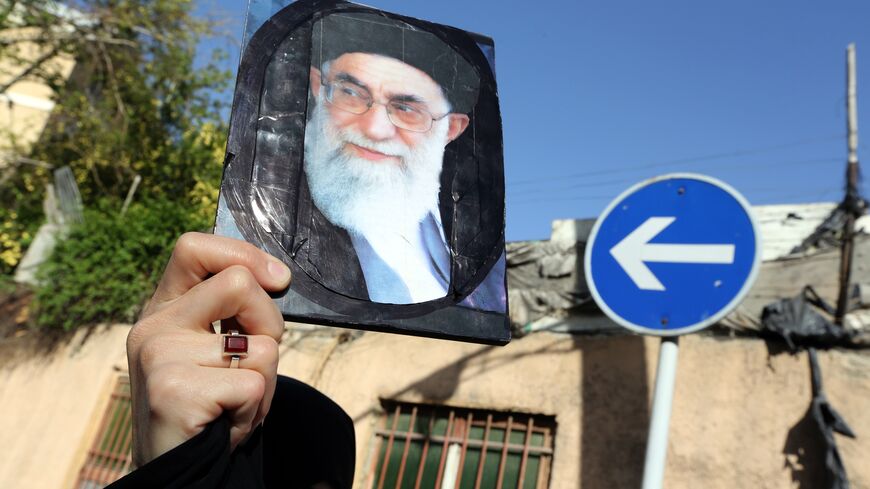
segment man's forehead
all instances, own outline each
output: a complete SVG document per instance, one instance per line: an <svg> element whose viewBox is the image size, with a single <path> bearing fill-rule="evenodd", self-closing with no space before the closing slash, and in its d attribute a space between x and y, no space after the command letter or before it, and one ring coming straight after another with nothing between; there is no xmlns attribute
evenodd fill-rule
<svg viewBox="0 0 870 489"><path fill-rule="evenodd" d="M440 85L427 74L415 67L391 57L367 53L345 53L329 64L329 75L332 79L341 74L348 75L371 91L386 95L411 95L419 97L430 103L446 102Z"/></svg>
<svg viewBox="0 0 870 489"><path fill-rule="evenodd" d="M479 79L476 69L450 45L437 35L422 28L388 16L365 13L335 13L321 18L312 26L311 65L320 69L328 61L335 61L347 54L367 54L385 56L418 70L439 87L448 107L457 112L469 113L476 103Z"/></svg>

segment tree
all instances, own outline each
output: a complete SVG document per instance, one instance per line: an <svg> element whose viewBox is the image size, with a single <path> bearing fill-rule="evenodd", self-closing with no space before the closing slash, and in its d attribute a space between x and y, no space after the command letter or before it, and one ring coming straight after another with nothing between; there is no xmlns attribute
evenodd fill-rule
<svg viewBox="0 0 870 489"><path fill-rule="evenodd" d="M10 273L41 220L42 193L51 176L49 167L71 166L85 203L113 220L136 174L142 178L136 197L144 206L154 202L156 211L186 212L191 219L170 219L182 226L205 222L202 216L213 216L227 127L221 116L222 103L219 95L226 86L229 74L219 68L220 52L206 66L194 66L197 45L203 36L214 34L214 24L192 16L192 0L71 0L64 4L43 0L0 0L0 94L22 81L37 81L51 88L56 106L37 144L7 154L5 167L0 164L0 246L0 271ZM76 68L68 75L57 68L59 59L74 59ZM173 234L181 230L171 226L160 231ZM9 253L9 242L18 246L18 253ZM151 270L141 272L143 277L152 277Z"/></svg>
<svg viewBox="0 0 870 489"><path fill-rule="evenodd" d="M213 31L210 23L191 17L191 0L83 0L66 7L43 0L5 0L11 3L0 18L0 37L5 39L0 55L15 62L20 71L0 87L0 93L17 81L30 78L49 84L56 93L58 109L43 141L32 153L34 158L73 165L86 198L95 192L105 196L123 193L136 172L142 174L146 187L159 187L171 196L187 188L190 168L174 158L179 142L189 128L220 120L219 106L212 95L227 82L227 74L212 64L195 70L193 65L197 41ZM59 77L51 62L56 56L68 56L76 60L77 67L68 83ZM34 57L27 44L35 44L40 55ZM170 180L178 185L165 186Z"/></svg>

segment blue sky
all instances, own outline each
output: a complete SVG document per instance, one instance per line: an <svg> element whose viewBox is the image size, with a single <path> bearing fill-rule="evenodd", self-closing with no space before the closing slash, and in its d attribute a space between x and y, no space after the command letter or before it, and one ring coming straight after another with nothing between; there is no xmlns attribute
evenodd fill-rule
<svg viewBox="0 0 870 489"><path fill-rule="evenodd" d="M870 128L870 3L855 1L819 2L770 0L713 2L681 1L546 1L368 0L370 6L486 34L496 41L496 67L504 129L508 240L546 239L553 219L596 217L617 194L634 183L664 173L691 171L719 178L742 192L753 205L840 200L846 159L845 124L845 48L852 41L858 45L859 128ZM227 36L205 42L202 51L217 47L230 50L231 68L237 63L246 2L241 0L198 0L198 12L223 21ZM859 157L870 153L869 131L859 147ZM866 197L870 189L866 182L861 185Z"/></svg>

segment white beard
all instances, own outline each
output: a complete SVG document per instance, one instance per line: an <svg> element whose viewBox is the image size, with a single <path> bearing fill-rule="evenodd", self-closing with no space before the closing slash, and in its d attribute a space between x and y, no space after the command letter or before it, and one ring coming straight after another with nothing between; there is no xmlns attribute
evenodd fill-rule
<svg viewBox="0 0 870 489"><path fill-rule="evenodd" d="M359 235L394 232L403 235L415 231L429 212L437 210L444 148L447 141L448 119L435 121L426 138L411 150L402 142L373 142L353 129L337 129L332 124L321 92L316 102L312 116L306 127L304 150L304 168L313 201L326 218L336 225ZM399 164L374 162L348 154L344 149L346 142L399 158Z"/></svg>

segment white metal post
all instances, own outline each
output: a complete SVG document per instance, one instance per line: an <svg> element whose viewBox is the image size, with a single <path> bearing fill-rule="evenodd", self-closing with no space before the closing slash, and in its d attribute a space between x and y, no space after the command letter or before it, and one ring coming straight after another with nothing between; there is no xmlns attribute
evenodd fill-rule
<svg viewBox="0 0 870 489"><path fill-rule="evenodd" d="M676 371L678 356L678 337L662 338L659 355L649 432L648 436L642 489L661 489L662 485L666 461L669 425L672 410L672 406L676 376Z"/></svg>

